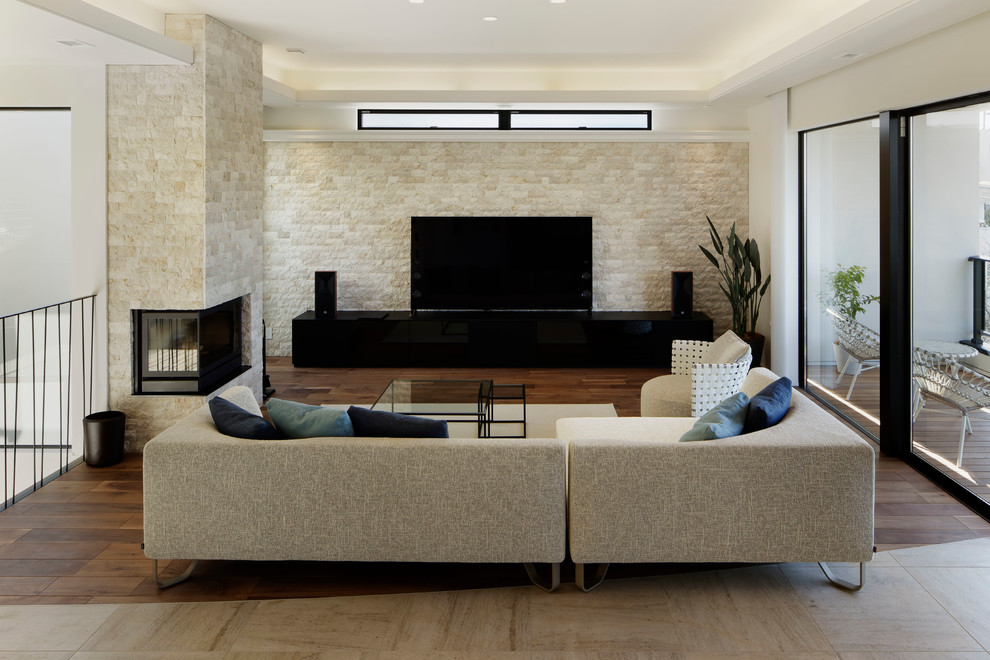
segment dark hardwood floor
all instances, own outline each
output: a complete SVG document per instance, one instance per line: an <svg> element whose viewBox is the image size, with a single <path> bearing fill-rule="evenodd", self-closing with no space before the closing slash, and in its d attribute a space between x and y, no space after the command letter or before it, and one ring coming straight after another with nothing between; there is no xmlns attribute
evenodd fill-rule
<svg viewBox="0 0 990 660"><path fill-rule="evenodd" d="M392 379L490 379L497 383L525 383L528 403L613 403L619 416L638 416L640 410L639 393L642 383L664 371L652 369L604 368L600 369L460 368L443 369L429 368L293 368L290 358L281 357L268 359L268 369L276 397L315 404L327 403L342 404L372 404Z"/></svg>
<svg viewBox="0 0 990 660"><path fill-rule="evenodd" d="M158 590L151 577L151 562L142 553L142 477L140 456L131 455L120 464L106 468L78 466L0 514L0 604L65 603L105 603L238 600L425 591L528 584L521 565L330 563L300 562L203 562L189 581L167 590ZM659 372L647 369L295 369L288 358L270 358L268 368L277 397L313 403L371 403L392 378L491 378L498 382L526 382L530 403L613 403L620 415L638 415L640 386ZM903 463L880 456L877 466L876 521L875 541L880 550L990 536L990 524L947 495ZM609 577L657 574L708 568L694 565L633 565L611 567ZM162 573L175 575L187 565L185 561L160 562ZM573 566L563 567L564 580L572 580Z"/></svg>

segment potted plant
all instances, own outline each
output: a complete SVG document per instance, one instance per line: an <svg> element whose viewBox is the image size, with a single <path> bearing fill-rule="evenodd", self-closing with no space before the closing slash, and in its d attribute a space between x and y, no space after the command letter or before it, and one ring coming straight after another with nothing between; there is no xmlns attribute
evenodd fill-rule
<svg viewBox="0 0 990 660"><path fill-rule="evenodd" d="M819 298L823 305L854 320L858 314L866 311L865 306L879 300L879 296L860 294L860 287L864 280L866 267L858 265L844 267L838 263L836 269L825 271L824 276L825 289L819 293ZM833 349L837 369L842 374L850 356L838 341L833 341Z"/></svg>
<svg viewBox="0 0 990 660"><path fill-rule="evenodd" d="M762 300L770 284L770 275L763 279L759 249L755 239L740 240L733 223L727 240L723 241L710 218L706 215L714 253L703 246L698 246L708 259L718 270L723 280L718 284L729 302L732 313L732 330L751 346L753 354L753 366L760 366L766 337L755 330Z"/></svg>
<svg viewBox="0 0 990 660"><path fill-rule="evenodd" d="M822 291L820 295L820 300L825 306L843 314L855 320L858 314L866 311L864 306L879 300L879 296L861 294L859 288L864 279L866 267L856 265L845 267L838 263L835 269L825 272L824 279L828 292Z"/></svg>

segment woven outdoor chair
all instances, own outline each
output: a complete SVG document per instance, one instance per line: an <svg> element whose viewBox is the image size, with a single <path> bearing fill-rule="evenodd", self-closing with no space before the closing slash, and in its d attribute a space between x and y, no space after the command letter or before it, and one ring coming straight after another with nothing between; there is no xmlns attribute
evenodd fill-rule
<svg viewBox="0 0 990 660"><path fill-rule="evenodd" d="M847 352L849 357L843 365L836 365L840 373L834 385L838 386L844 376L848 373L852 373L852 379L845 398L849 401L859 375L864 371L879 367L880 351L880 336L876 331L833 309L827 308L826 313L831 317L833 325L839 344Z"/></svg>
<svg viewBox="0 0 990 660"><path fill-rule="evenodd" d="M914 418L916 419L924 405L924 400L931 399L956 409L961 414L962 420L959 439L956 466L961 466L966 433L974 431L968 414L990 405L990 380L987 376L964 365L950 357L914 348L913 373L914 382L922 399L915 407ZM954 414L950 410L927 409L931 412Z"/></svg>

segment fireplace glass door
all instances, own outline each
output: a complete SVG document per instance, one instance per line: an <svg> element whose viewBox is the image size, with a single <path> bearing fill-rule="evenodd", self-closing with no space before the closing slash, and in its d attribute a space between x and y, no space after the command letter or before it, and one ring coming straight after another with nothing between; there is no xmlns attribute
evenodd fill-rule
<svg viewBox="0 0 990 660"><path fill-rule="evenodd" d="M135 335L136 393L205 393L241 372L241 303L239 299L205 310L135 310Z"/></svg>

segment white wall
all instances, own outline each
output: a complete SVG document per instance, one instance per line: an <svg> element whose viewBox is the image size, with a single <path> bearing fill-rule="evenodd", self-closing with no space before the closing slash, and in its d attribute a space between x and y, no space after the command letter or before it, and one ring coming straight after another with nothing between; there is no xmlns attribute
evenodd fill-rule
<svg viewBox="0 0 990 660"><path fill-rule="evenodd" d="M774 286L772 269L774 254L772 241L773 233L772 222L771 167L772 159L770 138L773 132L772 104L769 100L750 109L748 115L750 137L749 186L750 205L749 210L749 224L750 237L756 240L760 248L761 264L765 274L771 274L771 290ZM772 365L773 341L771 330L771 322L773 311L772 294L769 289L761 305L759 318L757 324L757 330L768 338L764 350L763 364L768 366Z"/></svg>
<svg viewBox="0 0 990 660"><path fill-rule="evenodd" d="M58 277L68 285L52 291L51 300L39 300L43 304L59 303L66 299L97 293L93 393L93 410L106 408L107 391L106 258L106 123L105 72L104 66L84 67L37 67L0 67L0 107L68 107L71 111L71 235L70 261L61 265ZM0 298L6 299L9 292L26 285L22 278L14 281L0 281ZM35 256L42 261L46 257L42 248Z"/></svg>
<svg viewBox="0 0 990 660"><path fill-rule="evenodd" d="M8 283L0 297L0 316L18 313L70 299L70 278L66 269L71 262L71 112L67 110L26 110L0 109L0 211L0 282Z"/></svg>
<svg viewBox="0 0 990 660"><path fill-rule="evenodd" d="M914 263L913 284L914 336L918 339L960 340L972 336L972 265L967 258L979 254L979 222L982 216L979 192L980 170L980 113L975 110L961 110L920 117L914 123L912 129L912 202Z"/></svg>
<svg viewBox="0 0 990 660"><path fill-rule="evenodd" d="M790 130L801 130L874 115L883 110L900 109L989 90L990 86L987 65L990 57L990 11L976 17L856 63L791 89Z"/></svg>
<svg viewBox="0 0 990 660"><path fill-rule="evenodd" d="M772 284L765 299L758 325L759 330L769 338L762 363L781 375L787 376L796 382L798 373L798 271L797 162L796 135L788 131L788 94L786 90L751 108L748 118L750 131L750 232L759 242L764 269L772 275Z"/></svg>

